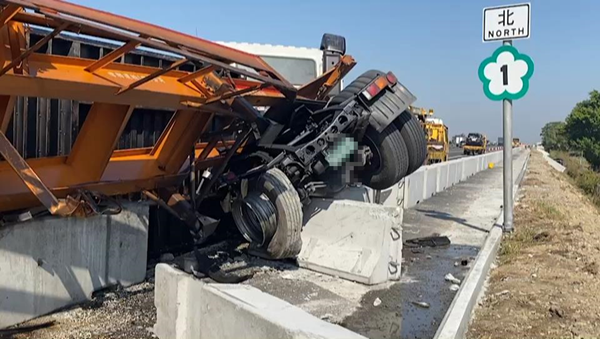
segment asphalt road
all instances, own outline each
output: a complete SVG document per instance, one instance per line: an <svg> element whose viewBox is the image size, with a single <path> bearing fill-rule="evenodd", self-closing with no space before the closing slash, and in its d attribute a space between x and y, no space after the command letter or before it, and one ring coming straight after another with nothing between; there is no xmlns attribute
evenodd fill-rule
<svg viewBox="0 0 600 339"><path fill-rule="evenodd" d="M457 159L463 157L464 157L463 150L462 148L456 147L451 145L450 147L449 156L449 160Z"/></svg>

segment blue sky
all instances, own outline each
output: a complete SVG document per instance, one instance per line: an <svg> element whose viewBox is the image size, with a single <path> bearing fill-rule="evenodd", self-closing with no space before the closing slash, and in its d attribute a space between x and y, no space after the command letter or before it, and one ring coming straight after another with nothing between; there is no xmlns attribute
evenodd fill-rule
<svg viewBox="0 0 600 339"><path fill-rule="evenodd" d="M356 69L345 79L349 81L369 69L392 70L398 77L418 98L416 106L433 108L449 127L450 134L482 132L494 140L502 134L501 102L492 102L485 98L477 74L479 63L491 54L501 43L482 43L482 7L514 3L506 1L442 0L432 1L376 0L304 0L300 1L234 0L225 1L179 0L162 1L154 0L70 0L81 4L113 12L213 40L278 44L309 47L318 47L323 32L342 34L347 38L348 51L358 62ZM529 93L522 99L514 102L514 135L527 142L538 141L541 127L547 122L564 119L578 101L584 100L592 89L600 89L600 19L600 0L532 0L531 39L516 41L514 45L521 52L532 56L536 69L530 83Z"/></svg>

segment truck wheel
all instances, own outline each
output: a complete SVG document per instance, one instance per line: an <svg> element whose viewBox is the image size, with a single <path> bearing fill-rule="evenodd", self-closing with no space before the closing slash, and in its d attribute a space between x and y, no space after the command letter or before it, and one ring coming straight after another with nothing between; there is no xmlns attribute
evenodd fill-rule
<svg viewBox="0 0 600 339"><path fill-rule="evenodd" d="M407 149L408 155L408 168L407 175L411 174L423 165L427 157L427 142L424 131L420 123L416 117L408 111L404 111L399 117L394 120L394 123L401 134Z"/></svg>
<svg viewBox="0 0 600 339"><path fill-rule="evenodd" d="M356 95L368 84L380 75L385 74L384 72L376 70L369 70L361 75L353 81L339 93L331 99L330 106L338 105Z"/></svg>
<svg viewBox="0 0 600 339"><path fill-rule="evenodd" d="M361 175L361 180L363 184L374 189L386 189L397 183L406 175L408 168L408 152L400 132L393 123L391 124L379 134L372 126L368 126L362 141L365 145L369 147L372 153L372 157L370 163L363 168Z"/></svg>
<svg viewBox="0 0 600 339"><path fill-rule="evenodd" d="M260 176L254 188L242 201L238 200L234 204L232 212L236 225L244 237L251 242L255 254L271 259L294 258L299 254L302 246L301 233L303 218L302 204L297 192L288 178L281 170L274 168Z"/></svg>

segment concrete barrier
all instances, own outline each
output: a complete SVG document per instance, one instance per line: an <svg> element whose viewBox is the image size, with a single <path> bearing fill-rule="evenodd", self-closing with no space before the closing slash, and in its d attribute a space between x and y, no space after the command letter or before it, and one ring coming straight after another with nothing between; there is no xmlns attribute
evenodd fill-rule
<svg viewBox="0 0 600 339"><path fill-rule="evenodd" d="M206 284L181 271L160 263L156 268L155 304L157 311L157 321L153 331L160 339L173 339L234 338L238 339L271 338L291 339L302 338L333 338L364 339L366 338L342 327L325 322L286 302L248 285Z"/></svg>
<svg viewBox="0 0 600 339"><path fill-rule="evenodd" d="M548 164L556 170L562 173L566 171L566 167L565 167L550 157L549 153L545 151L540 149L540 151L542 154L544 158L548 163Z"/></svg>
<svg viewBox="0 0 600 339"><path fill-rule="evenodd" d="M301 267L369 285L382 283L400 278L400 267L402 255L402 237L400 216L401 208L357 201L330 199L314 199L304 212L305 224L302 234L303 247L297 261Z"/></svg>
<svg viewBox="0 0 600 339"><path fill-rule="evenodd" d="M398 192L402 197L397 199L403 201L403 208L410 208L418 204L422 201L458 183L467 179L475 174L488 168L489 163L498 163L502 161L502 151L481 155L461 158L437 164L422 167L410 175L403 179L404 185L404 189Z"/></svg>
<svg viewBox="0 0 600 339"><path fill-rule="evenodd" d="M52 217L6 226L0 227L0 328L4 328L91 298L92 292L117 283L125 286L143 281L146 273L148 226L148 206L140 204L127 204L121 214L110 216L99 216L88 218L60 218Z"/></svg>

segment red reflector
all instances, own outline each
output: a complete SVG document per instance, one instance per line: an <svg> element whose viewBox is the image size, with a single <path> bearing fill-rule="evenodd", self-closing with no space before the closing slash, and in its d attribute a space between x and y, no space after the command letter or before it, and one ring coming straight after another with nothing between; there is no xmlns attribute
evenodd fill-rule
<svg viewBox="0 0 600 339"><path fill-rule="evenodd" d="M387 79L390 84L392 84L392 85L397 83L397 79L395 75L391 72L388 72L386 76Z"/></svg>
<svg viewBox="0 0 600 339"><path fill-rule="evenodd" d="M376 85L378 84L374 83L367 88L367 92L370 94L371 98L375 97L381 90L381 88Z"/></svg>

